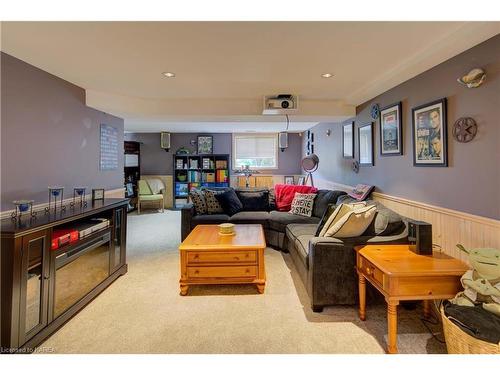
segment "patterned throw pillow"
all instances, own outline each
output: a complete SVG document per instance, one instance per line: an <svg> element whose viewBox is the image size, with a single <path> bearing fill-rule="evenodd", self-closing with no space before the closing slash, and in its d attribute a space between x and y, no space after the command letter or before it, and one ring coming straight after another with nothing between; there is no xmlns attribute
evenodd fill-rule
<svg viewBox="0 0 500 375"><path fill-rule="evenodd" d="M316 236L322 237L326 235L327 230L331 227L337 222L344 216L348 213L355 210L355 209L362 208L366 206L366 202L356 202L352 203L343 203L332 207L328 207L330 212L326 212L325 215L329 215L325 218L324 216L319 224L323 223L323 224L319 232ZM332 213L332 208L334 209Z"/></svg>
<svg viewBox="0 0 500 375"><path fill-rule="evenodd" d="M207 213L207 207L204 196L202 192L198 190L193 190L189 192L189 196L191 200L192 201L197 215L203 215Z"/></svg>
<svg viewBox="0 0 500 375"><path fill-rule="evenodd" d="M207 214L214 214L223 213L223 209L218 200L216 199L215 195L220 194L225 192L223 191L222 191L203 190L205 200L207 209Z"/></svg>
<svg viewBox="0 0 500 375"><path fill-rule="evenodd" d="M305 194L301 193L295 193L291 206L289 213L302 216L311 217L313 209L314 200L317 194L313 194L309 193Z"/></svg>

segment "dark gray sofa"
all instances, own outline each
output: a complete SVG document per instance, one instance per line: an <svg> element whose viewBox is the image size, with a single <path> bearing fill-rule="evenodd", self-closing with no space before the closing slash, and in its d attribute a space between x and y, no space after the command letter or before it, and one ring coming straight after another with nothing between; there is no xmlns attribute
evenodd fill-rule
<svg viewBox="0 0 500 375"><path fill-rule="evenodd" d="M312 224L316 227L329 204L336 203L339 197L347 194L342 191L322 190L318 190L313 207L313 216L307 217L274 210L274 204L271 197L269 205L269 211L241 211L230 217L224 214L200 215L196 215L194 207L192 203L184 205L181 210L181 237L183 241L195 226L201 224L218 224L228 222L234 223L257 224L262 224L264 229L267 245L282 250L286 250L285 243L285 235L286 227L290 224ZM266 189L234 189L237 191L270 191Z"/></svg>
<svg viewBox="0 0 500 375"><path fill-rule="evenodd" d="M358 293L358 282L355 270L356 262L354 247L358 245L379 243L390 244L407 243L408 225L407 219L390 210L376 201L368 201L367 204L375 204L377 208L377 214L371 226L359 237L342 239L326 237L314 237L318 225L312 224L291 224L286 227L286 233L285 244L290 254L294 264L305 286L309 296L313 312L321 312L324 306L331 305L349 305L357 303ZM377 294L369 290L368 299L377 298ZM339 201L350 202L346 197L341 197Z"/></svg>

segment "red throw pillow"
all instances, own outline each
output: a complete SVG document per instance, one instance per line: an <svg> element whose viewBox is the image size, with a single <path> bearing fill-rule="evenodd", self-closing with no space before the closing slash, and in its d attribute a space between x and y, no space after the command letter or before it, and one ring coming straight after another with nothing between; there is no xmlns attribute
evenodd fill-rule
<svg viewBox="0 0 500 375"><path fill-rule="evenodd" d="M275 184L276 207L278 211L290 211L292 202L296 192L305 194L310 193L317 193L317 188L311 186L295 185Z"/></svg>

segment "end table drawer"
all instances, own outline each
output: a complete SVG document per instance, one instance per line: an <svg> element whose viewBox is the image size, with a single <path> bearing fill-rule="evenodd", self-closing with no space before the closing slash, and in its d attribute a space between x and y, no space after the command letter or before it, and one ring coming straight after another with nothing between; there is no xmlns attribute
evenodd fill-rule
<svg viewBox="0 0 500 375"><path fill-rule="evenodd" d="M383 286L383 282L384 276L383 272L362 256L360 259L360 268L363 274L369 277L381 286Z"/></svg>
<svg viewBox="0 0 500 375"><path fill-rule="evenodd" d="M198 252L188 252L187 257L187 261L190 265L194 264L205 263L251 263L255 264L257 260L257 255L255 251L216 252L208 251Z"/></svg>
<svg viewBox="0 0 500 375"><path fill-rule="evenodd" d="M214 266L215 267L188 267L187 272L188 278L192 279L201 278L235 278L240 277L244 278L257 276L257 266L230 266L232 267L222 266L218 267Z"/></svg>

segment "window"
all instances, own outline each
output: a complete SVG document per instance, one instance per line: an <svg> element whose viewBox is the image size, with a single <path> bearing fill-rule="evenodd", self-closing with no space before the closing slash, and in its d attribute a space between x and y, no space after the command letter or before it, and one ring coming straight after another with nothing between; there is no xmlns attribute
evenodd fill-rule
<svg viewBox="0 0 500 375"><path fill-rule="evenodd" d="M238 169L244 166L249 165L250 168L259 169L274 169L278 168L278 134L233 134L233 167Z"/></svg>

